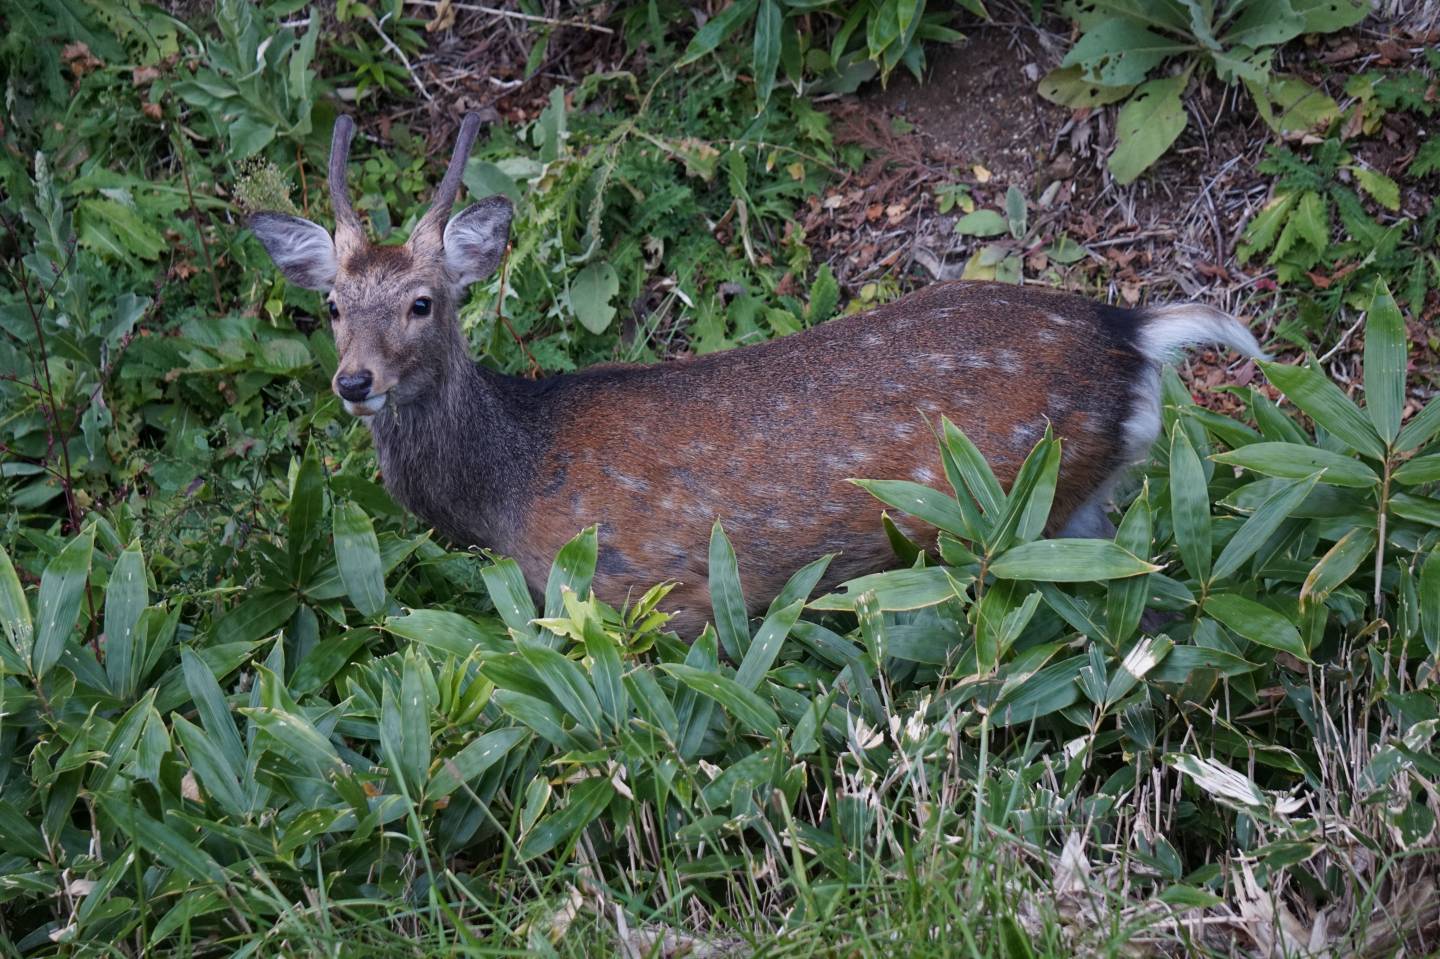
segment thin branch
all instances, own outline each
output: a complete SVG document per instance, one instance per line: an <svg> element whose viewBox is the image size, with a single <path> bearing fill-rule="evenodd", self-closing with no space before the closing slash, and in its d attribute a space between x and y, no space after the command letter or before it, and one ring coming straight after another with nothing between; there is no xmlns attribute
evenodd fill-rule
<svg viewBox="0 0 1440 959"><path fill-rule="evenodd" d="M610 35L614 35L614 30L582 20L554 18L528 14L481 5L443 0L407 0L411 5L438 8L443 6L458 10L463 10L482 13L491 16L544 24L554 27L568 27Z"/></svg>
<svg viewBox="0 0 1440 959"><path fill-rule="evenodd" d="M434 99L416 72L409 59L404 52L384 31L382 25L384 19L388 18L388 13L379 20L370 19L371 26L384 43L386 48L397 57L405 68L417 90L427 101Z"/></svg>

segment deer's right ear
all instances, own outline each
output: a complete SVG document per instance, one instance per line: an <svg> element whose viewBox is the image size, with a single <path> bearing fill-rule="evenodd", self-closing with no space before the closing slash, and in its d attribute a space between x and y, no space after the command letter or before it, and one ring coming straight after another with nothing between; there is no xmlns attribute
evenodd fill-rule
<svg viewBox="0 0 1440 959"><path fill-rule="evenodd" d="M330 233L317 224L296 216L270 212L261 212L250 216L249 225L264 246L274 263L290 281L304 288L327 291L332 288L339 267L335 245Z"/></svg>

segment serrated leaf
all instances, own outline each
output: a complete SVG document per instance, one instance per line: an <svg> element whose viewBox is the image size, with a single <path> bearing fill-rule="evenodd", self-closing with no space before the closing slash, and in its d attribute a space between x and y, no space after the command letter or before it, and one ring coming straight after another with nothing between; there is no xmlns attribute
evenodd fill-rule
<svg viewBox="0 0 1440 959"><path fill-rule="evenodd" d="M1393 212L1400 209L1400 186L1391 178L1369 167L1355 166L1352 171L1360 187L1384 208Z"/></svg>

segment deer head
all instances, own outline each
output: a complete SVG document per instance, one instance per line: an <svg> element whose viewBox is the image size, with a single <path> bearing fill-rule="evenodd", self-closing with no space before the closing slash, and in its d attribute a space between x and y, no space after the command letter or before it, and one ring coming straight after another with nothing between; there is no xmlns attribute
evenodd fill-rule
<svg viewBox="0 0 1440 959"><path fill-rule="evenodd" d="M340 361L331 386L352 415L373 416L388 403L407 404L432 394L460 361L469 363L456 312L467 285L490 276L501 262L508 240L512 208L505 197L491 196L450 217L480 120L476 114L465 116L449 166L429 208L402 246L372 245L348 197L346 165L355 123L343 115L335 123L329 169L329 185L336 224L333 236L320 225L296 216L272 212L252 214L249 223L280 271L296 285L325 292Z"/></svg>

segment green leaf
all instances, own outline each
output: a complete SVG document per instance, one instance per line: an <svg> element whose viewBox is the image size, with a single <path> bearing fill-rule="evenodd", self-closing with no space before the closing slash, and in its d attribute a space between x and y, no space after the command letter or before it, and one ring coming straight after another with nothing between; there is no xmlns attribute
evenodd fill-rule
<svg viewBox="0 0 1440 959"><path fill-rule="evenodd" d="M1400 207L1400 189L1398 184L1391 178L1371 168L1363 166L1354 166L1351 170L1361 188L1386 210L1398 211Z"/></svg>
<svg viewBox="0 0 1440 959"><path fill-rule="evenodd" d="M1362 527L1353 529L1340 538L1313 567L1303 583L1300 595L1302 605L1322 601L1335 589L1344 584L1374 550L1377 542L1377 530Z"/></svg>
<svg viewBox="0 0 1440 959"><path fill-rule="evenodd" d="M523 573L513 559L505 558L481 570L481 574L496 610L507 627L515 634L530 639L537 639L539 635L532 621L536 618L534 604L529 592Z"/></svg>
<svg viewBox="0 0 1440 959"><path fill-rule="evenodd" d="M1291 0L1291 4L1295 11L1305 19L1305 33L1328 33L1356 25L1370 13L1371 6L1368 0Z"/></svg>
<svg viewBox="0 0 1440 959"><path fill-rule="evenodd" d="M868 492L877 499L933 526L963 538L969 535L968 520L954 499L928 486L904 480L875 480L853 479L851 482Z"/></svg>
<svg viewBox="0 0 1440 959"><path fill-rule="evenodd" d="M416 655L413 647L406 650L401 680L399 712L402 750L399 759L411 797L418 797L428 780L431 755L431 740L429 718L431 710L426 691L427 686L434 686L428 664Z"/></svg>
<svg viewBox="0 0 1440 959"><path fill-rule="evenodd" d="M1399 434L1405 399L1405 382L1407 362L1407 335L1404 320L1385 280L1382 276L1377 279L1365 326L1364 371L1366 411L1381 439L1391 446Z"/></svg>
<svg viewBox="0 0 1440 959"><path fill-rule="evenodd" d="M1006 191L1006 216L1012 236L1016 239L1022 239L1025 235L1027 228L1028 213L1025 195L1017 186L1011 185Z"/></svg>
<svg viewBox="0 0 1440 959"><path fill-rule="evenodd" d="M1421 626L1424 639L1432 656L1440 655L1440 549L1432 549L1421 566L1418 587Z"/></svg>
<svg viewBox="0 0 1440 959"><path fill-rule="evenodd" d="M1395 447L1398 452L1407 452L1421 447L1440 431L1440 400L1432 398L1420 412L1405 425L1395 443Z"/></svg>
<svg viewBox="0 0 1440 959"><path fill-rule="evenodd" d="M385 630L436 650L464 660L478 649L492 654L509 651L511 644L503 628L492 620L477 621L451 611L422 609L409 611L406 615L387 617L382 624Z"/></svg>
<svg viewBox="0 0 1440 959"><path fill-rule="evenodd" d="M586 266L571 280L569 297L571 306L579 322L592 333L601 334L608 328L617 312L611 302L619 290L618 274L608 261L595 261Z"/></svg>
<svg viewBox="0 0 1440 959"><path fill-rule="evenodd" d="M1339 117L1340 109L1334 100L1300 78L1238 71L1244 78L1261 118L1275 133L1293 138L1306 134L1323 130Z"/></svg>
<svg viewBox="0 0 1440 959"><path fill-rule="evenodd" d="M1195 48L1190 44L1182 43L1150 31L1131 18L1113 17L1100 22L1086 31L1063 59L1061 67L1081 66L1085 76L1107 86L1135 85L1143 82L1150 71L1168 57Z"/></svg>
<svg viewBox="0 0 1440 959"><path fill-rule="evenodd" d="M1308 652L1298 630L1291 621L1279 613L1254 601L1234 595L1224 594L1211 596L1204 605L1204 612L1243 637L1260 645L1289 653L1304 661L1309 661Z"/></svg>
<svg viewBox="0 0 1440 959"><path fill-rule="evenodd" d="M1404 463L1392 475L1392 479L1399 483L1412 486L1435 482L1440 482L1440 452L1414 458Z"/></svg>
<svg viewBox="0 0 1440 959"><path fill-rule="evenodd" d="M709 20L694 35L677 65L683 67L698 60L713 51L755 11L758 0L736 0L731 5Z"/></svg>
<svg viewBox="0 0 1440 959"><path fill-rule="evenodd" d="M324 475L317 447L312 442L307 447L296 474L287 509L288 545L292 573L302 582L306 579L303 561L307 555L314 556L319 552L315 547L323 512L324 500Z"/></svg>
<svg viewBox="0 0 1440 959"><path fill-rule="evenodd" d="M1360 410L1328 377L1309 367L1262 361L1258 361L1267 378L1297 406L1332 434L1359 452L1377 459L1384 459L1385 449L1373 427Z"/></svg>
<svg viewBox="0 0 1440 959"><path fill-rule="evenodd" d="M956 597L954 572L941 567L929 567L920 569L901 569L863 576L840 585L839 591L818 598L810 603L810 608L820 611L854 611L856 599L867 592L874 592L878 608L883 611L898 611L919 609L939 604Z"/></svg>
<svg viewBox="0 0 1440 959"><path fill-rule="evenodd" d="M1227 543L1214 566L1213 579L1219 581L1231 575L1262 546L1279 527L1304 501L1319 480L1321 474L1313 473L1305 478L1279 487L1249 516L1241 527Z"/></svg>
<svg viewBox="0 0 1440 959"><path fill-rule="evenodd" d="M693 690L718 704L735 719L752 732L771 739L778 738L779 719L772 708L756 694L727 677L714 672L676 663L661 663L661 668Z"/></svg>
<svg viewBox="0 0 1440 959"><path fill-rule="evenodd" d="M1005 233L1009 227L1007 221L999 212L989 209L978 209L959 218L955 224L954 231L962 235L986 237L995 236Z"/></svg>
<svg viewBox="0 0 1440 959"><path fill-rule="evenodd" d="M138 542L123 551L117 560L107 585L104 614L105 632L105 670L112 690L123 700L133 696L138 678L139 663L135 661L137 624L149 601L144 560Z"/></svg>
<svg viewBox="0 0 1440 959"><path fill-rule="evenodd" d="M44 570L39 593L34 644L31 654L31 668L36 679L43 677L59 659L75 630L88 579L94 543L95 529L91 526L69 542Z"/></svg>
<svg viewBox="0 0 1440 959"><path fill-rule="evenodd" d="M275 126L257 120L248 113L242 112L228 127L233 160L238 161L258 153L274 140L277 130Z"/></svg>
<svg viewBox="0 0 1440 959"><path fill-rule="evenodd" d="M783 18L779 0L761 0L755 24L752 61L756 91L756 99L762 107L768 102L774 83L780 59Z"/></svg>
<svg viewBox="0 0 1440 959"><path fill-rule="evenodd" d="M134 838L140 847L152 855L158 865L175 869L196 882L222 884L226 881L225 872L217 862L201 848L197 839L188 838L166 823L152 818L145 813L143 804L98 795L94 800L106 817L124 833Z"/></svg>
<svg viewBox="0 0 1440 959"><path fill-rule="evenodd" d="M502 759L517 745L530 736L529 731L521 727L506 727L483 734L469 743L453 756L441 761L425 790L425 799L431 801L450 795L463 784L475 781L497 762Z"/></svg>
<svg viewBox="0 0 1440 959"><path fill-rule="evenodd" d="M768 615L759 628L736 673L735 682L744 689L754 691L768 672L805 605L805 600L801 597L787 606Z"/></svg>
<svg viewBox="0 0 1440 959"><path fill-rule="evenodd" d="M1158 571L1163 568L1143 560L1111 541L1095 539L1045 539L1019 545L1008 550L991 563L990 570L999 579L1036 580L1050 582L1090 582L1130 577Z"/></svg>
<svg viewBox="0 0 1440 959"><path fill-rule="evenodd" d="M567 714L585 729L598 735L601 731L603 711L589 678L577 664L557 651L541 644L526 640L517 640L516 648L533 669L551 696Z"/></svg>
<svg viewBox="0 0 1440 959"><path fill-rule="evenodd" d="M353 605L363 616L372 617L382 612L386 605L383 564L381 560L378 541L370 519L359 505L352 502L344 501L336 504L333 519L336 562Z"/></svg>
<svg viewBox="0 0 1440 959"><path fill-rule="evenodd" d="M206 732L228 766L233 769L243 768L246 760L246 753L224 694L212 670L195 651L187 647L181 647L181 662L185 683Z"/></svg>
<svg viewBox="0 0 1440 959"><path fill-rule="evenodd" d="M87 198L80 202L77 209L77 232L83 244L99 252L125 258L133 256L143 260L154 260L169 247L160 232L142 218L136 207L108 198Z"/></svg>
<svg viewBox="0 0 1440 959"><path fill-rule="evenodd" d="M10 645L23 660L29 663L33 639L33 626L28 602L10 559L4 548L0 546L0 627Z"/></svg>
<svg viewBox="0 0 1440 959"><path fill-rule="evenodd" d="M1134 85L1106 86L1086 78L1080 65L1053 70L1040 80L1038 91L1041 97L1059 105L1073 109L1092 108L1113 103L1125 98L1134 89Z"/></svg>
<svg viewBox="0 0 1440 959"><path fill-rule="evenodd" d="M1389 502L1389 511L1394 515L1417 522L1440 527L1440 498L1429 496L1414 496L1404 493L1396 492L1391 495Z"/></svg>
<svg viewBox="0 0 1440 959"><path fill-rule="evenodd" d="M1122 642L1130 637L1137 629L1145 607L1147 578L1132 577L1111 581L1107 589L1106 622L1112 644ZM1122 518L1114 538L1114 544L1140 559L1151 556L1153 545L1153 523L1148 481Z"/></svg>
<svg viewBox="0 0 1440 959"><path fill-rule="evenodd" d="M240 817L248 810L248 803L236 774L236 769L244 769L243 765L231 765L212 738L182 716L174 714L171 727L185 752L190 768L194 770L206 792L231 816Z"/></svg>
<svg viewBox="0 0 1440 959"><path fill-rule="evenodd" d="M1212 550L1210 500L1202 463L1184 430L1177 428L1173 431L1170 459L1170 498L1175 541L1182 559L1191 576L1203 583L1210 579ZM1254 444L1243 449L1254 449Z"/></svg>
<svg viewBox="0 0 1440 959"><path fill-rule="evenodd" d="M740 662L748 648L750 640L747 611L734 550L718 519L712 529L708 558L708 578L715 627L723 649L732 662Z"/></svg>
<svg viewBox="0 0 1440 959"><path fill-rule="evenodd" d="M951 475L950 480L958 494L967 489L985 515L992 518L998 518L1006 502L1006 494L981 452L957 426L947 418L942 418L944 448L949 458L947 462L947 475L954 471L963 485L956 483L956 476Z"/></svg>
<svg viewBox="0 0 1440 959"><path fill-rule="evenodd" d="M552 564L545 592L545 618L554 618L564 615L563 591L568 588L579 598L584 599L589 593L596 566L598 551L597 527L592 525L584 530L562 547Z"/></svg>
<svg viewBox="0 0 1440 959"><path fill-rule="evenodd" d="M615 787L607 777L595 777L584 780L570 790L566 806L537 823L521 842L520 851L522 860L527 861L542 855L571 840L598 818L616 795Z"/></svg>
<svg viewBox="0 0 1440 959"><path fill-rule="evenodd" d="M1380 478L1364 464L1352 458L1317 447L1309 447L1291 443L1267 442L1251 444L1240 449L1214 455L1210 458L1218 463L1242 467L1264 475L1300 479L1322 470L1319 483L1356 488L1363 488L1379 484Z"/></svg>
<svg viewBox="0 0 1440 959"><path fill-rule="evenodd" d="M1163 155L1176 140L1187 124L1187 116L1181 96L1190 79L1187 71L1178 76L1154 80L1141 85L1121 109L1116 122L1116 144L1107 165L1117 182L1123 184L1131 182Z"/></svg>

